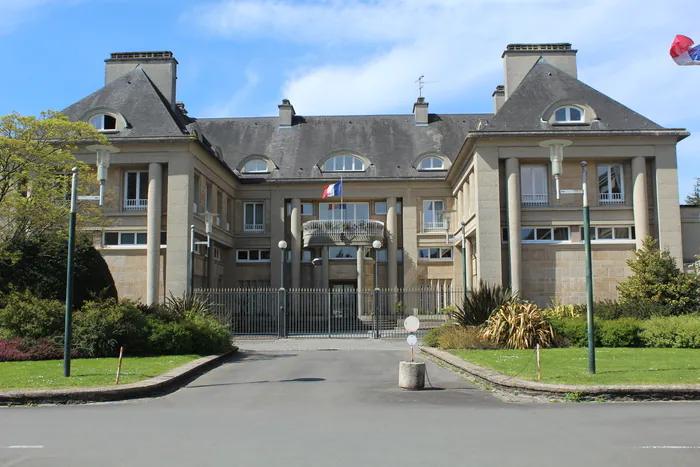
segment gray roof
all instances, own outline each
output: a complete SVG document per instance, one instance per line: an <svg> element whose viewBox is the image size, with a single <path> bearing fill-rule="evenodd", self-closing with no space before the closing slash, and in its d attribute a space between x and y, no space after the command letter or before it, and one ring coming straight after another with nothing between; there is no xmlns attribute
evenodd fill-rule
<svg viewBox="0 0 700 467"><path fill-rule="evenodd" d="M221 148L225 162L232 168L237 168L246 157L254 154L266 156L275 163L278 168L264 178L294 179L299 178L337 178L339 174L322 173L316 164L329 153L357 154L368 159L371 165L366 172L342 174L346 178L358 177L387 178L403 177L424 178L444 178L446 171L420 172L413 167L420 155L431 152L438 153L454 161L469 131L476 129L480 119L488 119L492 114L463 114L441 115L430 114L428 125L416 126L413 114L403 115L295 117L291 127L280 129L277 117L255 118L196 119L196 124L210 143ZM258 175L241 174L241 178L262 178Z"/></svg>
<svg viewBox="0 0 700 467"><path fill-rule="evenodd" d="M577 131L626 130L658 130L663 128L650 120L619 103L568 74L540 59L533 67L515 90L483 130L484 132L495 131L553 131L570 132L573 128ZM542 114L551 105L564 100L571 103L579 102L593 109L599 120L587 125L552 125L542 121Z"/></svg>
<svg viewBox="0 0 700 467"><path fill-rule="evenodd" d="M127 120L127 128L114 135L110 135L110 139L114 138L126 138L182 136L187 134L185 124L181 117L177 114L141 68L136 68L97 91L63 110L63 114L76 121L80 119L89 111L96 108L105 108L119 113Z"/></svg>

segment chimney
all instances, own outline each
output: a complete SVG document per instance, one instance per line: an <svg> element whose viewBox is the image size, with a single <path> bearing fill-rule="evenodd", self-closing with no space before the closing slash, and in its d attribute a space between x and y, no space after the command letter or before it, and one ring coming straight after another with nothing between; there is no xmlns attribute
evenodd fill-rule
<svg viewBox="0 0 700 467"><path fill-rule="evenodd" d="M555 43L551 44L509 44L503 54L505 81L505 101L509 98L530 70L536 63L540 57L544 58L550 65L554 66L576 78L577 74L576 56L577 50L572 49L570 43Z"/></svg>
<svg viewBox="0 0 700 467"><path fill-rule="evenodd" d="M416 126L423 126L428 124L428 103L426 102L424 97L419 97L413 106L413 110L415 122Z"/></svg>
<svg viewBox="0 0 700 467"><path fill-rule="evenodd" d="M188 111L187 111L184 103L182 102L176 102L176 107L183 115L187 115L188 113Z"/></svg>
<svg viewBox="0 0 700 467"><path fill-rule="evenodd" d="M295 116L295 112L294 108L288 99L283 99L282 104L278 105L279 111L279 127L283 127L288 128L292 126L293 118Z"/></svg>
<svg viewBox="0 0 700 467"><path fill-rule="evenodd" d="M498 112L502 106L505 101L505 86L501 85L498 85L492 95L494 102L494 114Z"/></svg>
<svg viewBox="0 0 700 467"><path fill-rule="evenodd" d="M106 65L105 80L105 85L110 83L137 67L141 67L150 79L170 103L174 107L176 104L176 90L177 68L178 63L171 51L159 51L157 52L141 52L111 53L110 59L105 60Z"/></svg>

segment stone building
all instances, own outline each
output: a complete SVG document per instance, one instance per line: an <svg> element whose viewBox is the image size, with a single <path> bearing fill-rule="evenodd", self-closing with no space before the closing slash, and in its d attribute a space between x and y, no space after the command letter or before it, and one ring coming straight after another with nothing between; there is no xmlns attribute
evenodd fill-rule
<svg viewBox="0 0 700 467"><path fill-rule="evenodd" d="M509 284L526 298L544 304L553 296L565 302L585 301L585 273L581 223L582 196L566 192L581 188L582 160L587 162L593 235L594 289L597 298L615 298L617 282L628 274L626 263L647 233L655 237L680 263L692 261L698 249L695 240L682 238L682 223L689 233L698 231L697 211L682 215L678 200L676 143L689 135L684 129L665 129L577 79L576 52L569 44L511 44L503 52L504 84L495 87L493 113L442 114L430 112L428 101L419 97L408 115L305 116L283 99L278 116L249 118L195 118L176 97L177 61L171 52L113 53L107 61L105 86L62 111L72 119L89 122L105 133L118 152L110 156L105 213L115 222L99 235L99 246L112 271L121 296L155 302L187 290L189 279L190 225L194 225L197 242L205 240L206 220L212 224L210 247L196 245L194 287L280 287L283 276L285 287L373 288L377 261L379 287L429 287L441 290L473 286L480 281ZM342 180L343 197L321 199L324 186ZM85 149L77 157L94 165L96 155ZM562 173L552 172L563 152Z"/></svg>

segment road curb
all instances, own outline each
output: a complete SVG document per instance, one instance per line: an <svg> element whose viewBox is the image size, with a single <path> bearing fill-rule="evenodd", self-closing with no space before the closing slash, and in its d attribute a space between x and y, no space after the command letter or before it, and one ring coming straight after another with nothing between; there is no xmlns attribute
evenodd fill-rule
<svg viewBox="0 0 700 467"><path fill-rule="evenodd" d="M535 396L543 396L555 399L582 400L650 401L700 400L700 385L639 386L616 385L604 386L574 385L560 385L534 382L508 376L493 370L479 366L448 353L434 348L426 347L420 347L421 352L436 359L454 369L465 372L486 385L514 394L523 394Z"/></svg>
<svg viewBox="0 0 700 467"><path fill-rule="evenodd" d="M89 388L73 388L46 390L18 391L0 391L0 406L34 404L78 404L94 402L104 402L161 396L176 391L200 375L220 365L238 352L238 348L234 346L234 349L223 354L203 357L180 366L158 376L138 382L116 386Z"/></svg>

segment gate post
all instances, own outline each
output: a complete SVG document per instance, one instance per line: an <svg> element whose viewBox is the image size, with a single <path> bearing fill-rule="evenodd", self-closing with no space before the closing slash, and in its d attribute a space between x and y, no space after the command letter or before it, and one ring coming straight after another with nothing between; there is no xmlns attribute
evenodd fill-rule
<svg viewBox="0 0 700 467"><path fill-rule="evenodd" d="M283 338L287 336L287 327L286 304L286 291L283 286L278 290L278 299L279 303L278 314L278 337Z"/></svg>
<svg viewBox="0 0 700 467"><path fill-rule="evenodd" d="M374 333L374 338L377 339L380 337L379 332L379 311L380 307L379 304L380 292L379 288L374 288L374 317L373 321Z"/></svg>

